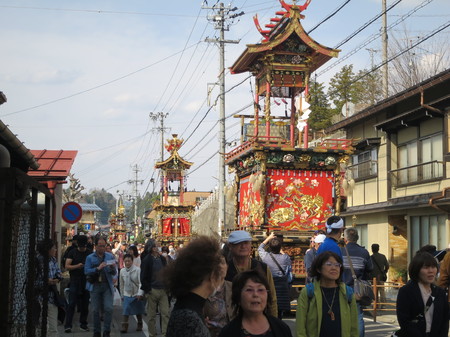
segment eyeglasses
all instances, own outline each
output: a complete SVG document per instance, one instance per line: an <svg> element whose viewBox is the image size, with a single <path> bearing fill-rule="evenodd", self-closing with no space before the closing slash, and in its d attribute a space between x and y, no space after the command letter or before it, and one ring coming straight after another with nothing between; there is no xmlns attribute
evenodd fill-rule
<svg viewBox="0 0 450 337"><path fill-rule="evenodd" d="M257 289L251 288L246 288L243 290L245 294L252 295L254 293L256 293L258 295L262 295L268 292L269 291L265 288L255 288Z"/></svg>
<svg viewBox="0 0 450 337"><path fill-rule="evenodd" d="M105 245L97 245L97 247L103 248L107 246Z"/></svg>
<svg viewBox="0 0 450 337"><path fill-rule="evenodd" d="M332 267L341 268L342 264L338 263L326 262L323 264L328 267Z"/></svg>

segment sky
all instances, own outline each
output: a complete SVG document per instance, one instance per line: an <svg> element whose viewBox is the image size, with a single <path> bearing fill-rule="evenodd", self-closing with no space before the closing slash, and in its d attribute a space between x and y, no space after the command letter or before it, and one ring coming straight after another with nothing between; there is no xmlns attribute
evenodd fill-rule
<svg viewBox="0 0 450 337"><path fill-rule="evenodd" d="M158 173L154 168L155 162L160 160L161 137L158 131L159 122L150 119L150 113L165 112L165 140L176 134L187 141L178 153L194 164L188 176L187 184L188 190L211 191L218 185L218 129L219 105L213 106L205 117L210 104L214 105L220 90L217 85L219 70L219 47L204 40L219 37L212 21L213 10L201 7L212 7L217 2L210 0L202 6L202 1L174 0L167 3L153 0L102 1L30 0L0 0L0 88L9 101L0 106L0 118L28 149L78 150L72 172L86 189L103 188L116 195L120 193L132 194L132 187L128 182L136 177L133 167L138 168L139 193L159 191L159 183L152 183L150 179L158 180ZM307 32L320 23L343 4L343 8L309 34L322 45L334 48L381 12L381 0L312 0L301 23ZM389 31L389 36L405 34L412 41L417 41L450 21L450 0L387 0L387 6L395 5L388 13L388 26L397 23ZM257 44L261 39L252 18L256 13L263 28L281 7L278 0L236 0L224 5L238 8L231 13L245 13L228 22L229 28L224 38L240 42L226 45L225 68L229 68L245 49L246 44ZM317 80L325 83L346 64L353 64L355 70L366 69L381 62L381 39L373 37L380 31L382 19L378 19L342 46L338 62L331 60L319 70ZM226 117L238 113L252 113L251 108L242 109L252 103L254 79L247 79L249 74L232 75L226 71ZM226 118L226 138L229 143L239 139L238 118ZM450 38L448 28L428 40ZM416 57L426 58L430 53L425 47L415 51ZM227 174L227 181L232 181L233 176ZM420 4L427 4L411 13Z"/></svg>

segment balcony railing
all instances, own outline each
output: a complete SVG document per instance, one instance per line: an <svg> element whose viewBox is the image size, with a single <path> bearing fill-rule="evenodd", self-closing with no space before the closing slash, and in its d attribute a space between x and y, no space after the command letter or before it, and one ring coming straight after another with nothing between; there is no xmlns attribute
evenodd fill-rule
<svg viewBox="0 0 450 337"><path fill-rule="evenodd" d="M362 162L358 164L347 167L352 171L353 178L356 180L359 180L371 178L375 177L377 174L377 161L373 160L369 160L369 161Z"/></svg>
<svg viewBox="0 0 450 337"><path fill-rule="evenodd" d="M392 183L394 187L397 187L410 184L417 184L438 179L443 178L444 170L444 162L436 160L434 161L414 165L390 171L392 178Z"/></svg>

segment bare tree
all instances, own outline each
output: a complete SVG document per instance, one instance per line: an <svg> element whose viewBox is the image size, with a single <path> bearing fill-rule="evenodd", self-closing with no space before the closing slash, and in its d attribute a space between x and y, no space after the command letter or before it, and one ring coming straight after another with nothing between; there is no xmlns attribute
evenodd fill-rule
<svg viewBox="0 0 450 337"><path fill-rule="evenodd" d="M450 44L444 35L437 35L432 39L425 41L391 61L389 68L389 89L391 93L397 93L417 84L449 68L450 66L450 54L449 50ZM403 51L408 49L423 38L420 34L412 34L406 28L399 33L392 35L389 41L389 53L391 57L398 54Z"/></svg>
<svg viewBox="0 0 450 337"><path fill-rule="evenodd" d="M74 174L69 174L69 188L63 191L63 198L64 202L69 202L71 201L78 202L82 197L81 193L84 189L85 188L81 185L80 180L74 177Z"/></svg>

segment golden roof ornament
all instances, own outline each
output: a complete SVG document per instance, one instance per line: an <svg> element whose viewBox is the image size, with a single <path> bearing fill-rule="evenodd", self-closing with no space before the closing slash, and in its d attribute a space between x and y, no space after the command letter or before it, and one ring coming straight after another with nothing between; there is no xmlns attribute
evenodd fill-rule
<svg viewBox="0 0 450 337"><path fill-rule="evenodd" d="M178 151L181 147L182 144L184 140L182 139L178 139L177 136L179 135L175 134L172 134L173 138L173 139L168 140L166 145L165 146L166 150L171 153L175 152L173 151Z"/></svg>

